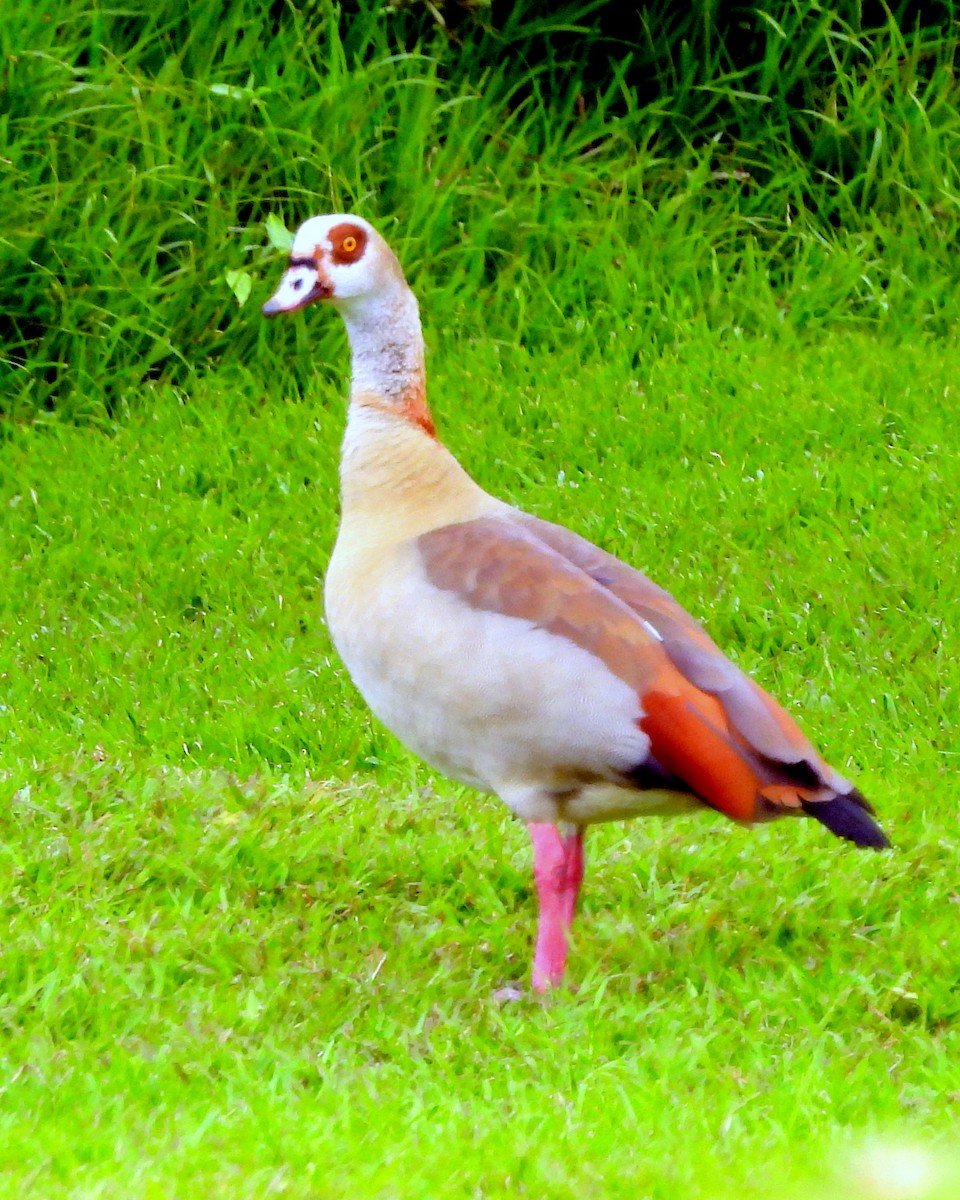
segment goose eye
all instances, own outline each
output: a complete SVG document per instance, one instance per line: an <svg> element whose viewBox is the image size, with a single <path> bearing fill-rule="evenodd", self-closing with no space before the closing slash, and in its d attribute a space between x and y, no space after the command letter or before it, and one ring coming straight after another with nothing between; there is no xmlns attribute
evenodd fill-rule
<svg viewBox="0 0 960 1200"><path fill-rule="evenodd" d="M352 223L343 223L330 230L329 243L332 261L339 265L350 265L361 258L366 248L367 238L365 231Z"/></svg>

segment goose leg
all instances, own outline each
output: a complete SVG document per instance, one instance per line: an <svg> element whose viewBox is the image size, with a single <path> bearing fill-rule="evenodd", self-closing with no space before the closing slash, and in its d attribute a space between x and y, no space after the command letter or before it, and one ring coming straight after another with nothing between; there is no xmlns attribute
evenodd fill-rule
<svg viewBox="0 0 960 1200"><path fill-rule="evenodd" d="M576 911L579 894L584 872L584 832L582 828L577 828L563 839L565 855L565 869L563 891L563 915L568 929L572 924Z"/></svg>
<svg viewBox="0 0 960 1200"><path fill-rule="evenodd" d="M530 823L529 828L534 850L534 874L539 902L538 928L533 970L533 988L541 994L559 983L563 977L567 954L567 931L572 923L583 874L583 831L579 829L564 837L554 824Z"/></svg>

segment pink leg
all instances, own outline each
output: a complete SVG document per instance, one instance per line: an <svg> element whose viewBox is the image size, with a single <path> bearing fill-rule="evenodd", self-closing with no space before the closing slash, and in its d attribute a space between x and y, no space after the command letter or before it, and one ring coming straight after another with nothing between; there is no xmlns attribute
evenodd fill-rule
<svg viewBox="0 0 960 1200"><path fill-rule="evenodd" d="M565 855L565 871L563 895L564 917L568 929L572 923L576 912L577 903L584 872L584 833L582 829L578 829L563 840Z"/></svg>
<svg viewBox="0 0 960 1200"><path fill-rule="evenodd" d="M583 833L579 830L564 839L554 824L531 823L529 827L534 849L534 872L539 901L539 918L533 970L533 988L542 993L559 983L564 971L567 954L566 932L572 922L583 873Z"/></svg>

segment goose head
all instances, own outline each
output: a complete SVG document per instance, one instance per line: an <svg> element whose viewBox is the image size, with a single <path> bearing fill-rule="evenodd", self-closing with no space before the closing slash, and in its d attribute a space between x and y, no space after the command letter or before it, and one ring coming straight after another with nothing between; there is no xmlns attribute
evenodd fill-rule
<svg viewBox="0 0 960 1200"><path fill-rule="evenodd" d="M382 303L390 294L407 288L399 262L384 240L366 220L353 214L329 214L310 218L300 226L295 235L289 264L274 295L263 305L262 312L269 317L280 313L297 311L316 301L329 301L344 312Z"/></svg>

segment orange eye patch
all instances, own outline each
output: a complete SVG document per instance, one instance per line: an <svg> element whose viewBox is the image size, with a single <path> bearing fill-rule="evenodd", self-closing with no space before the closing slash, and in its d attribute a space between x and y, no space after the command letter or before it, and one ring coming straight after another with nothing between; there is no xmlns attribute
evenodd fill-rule
<svg viewBox="0 0 960 1200"><path fill-rule="evenodd" d="M334 227L330 232L329 237L332 250L332 260L338 264L347 264L355 262L362 256L366 247L367 237L366 232L358 226L351 223L344 223Z"/></svg>

